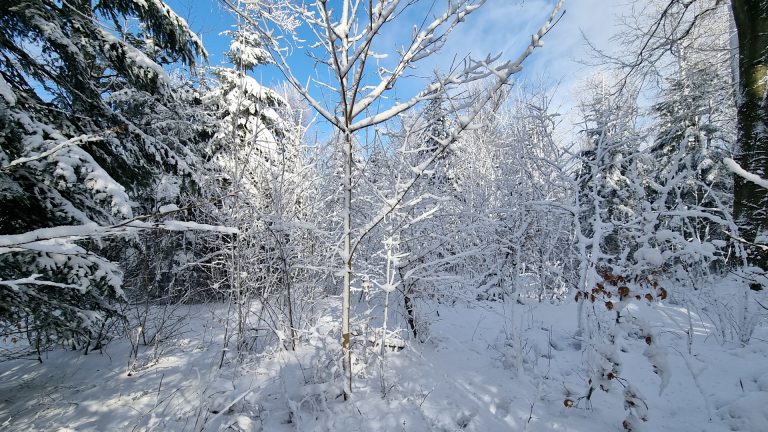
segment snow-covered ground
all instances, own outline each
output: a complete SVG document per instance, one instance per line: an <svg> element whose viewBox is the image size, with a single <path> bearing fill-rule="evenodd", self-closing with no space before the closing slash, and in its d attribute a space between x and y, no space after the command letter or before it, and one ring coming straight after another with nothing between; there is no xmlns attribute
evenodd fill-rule
<svg viewBox="0 0 768 432"><path fill-rule="evenodd" d="M352 399L344 402L341 393L336 299L331 297L316 326L304 334L304 341L295 353L275 349L245 359L240 365L230 360L219 370L223 332L220 306L194 306L183 335L168 343L158 362L146 365L130 376L125 373L131 344L116 340L100 354L59 350L46 354L42 364L22 359L0 363L0 431L191 431L195 430L302 431L618 431L625 417L623 383L634 385L648 403L648 419L639 430L656 431L768 431L768 328L758 327L748 347L723 343L713 335L714 326L692 314L695 335L689 355L686 310L670 305L637 303L630 311L650 322L667 354L669 383L659 396L661 380L644 355L645 341L629 337L618 344L622 366L621 378L613 380L611 392L596 391L589 402L585 398L590 373L585 369L585 355L574 335L576 308L572 301L556 304L532 302L525 304L481 302L447 304L419 303L420 318L431 323L423 332L424 342L409 341L403 350L387 350L382 358L377 347L359 341L355 387ZM574 406L566 407L566 399L573 400Z"/></svg>

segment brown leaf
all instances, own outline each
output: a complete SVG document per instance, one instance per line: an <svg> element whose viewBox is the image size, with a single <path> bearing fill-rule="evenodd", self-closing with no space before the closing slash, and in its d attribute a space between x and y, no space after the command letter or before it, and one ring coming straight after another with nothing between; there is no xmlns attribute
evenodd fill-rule
<svg viewBox="0 0 768 432"><path fill-rule="evenodd" d="M668 295L668 293L666 289L662 287L658 288L659 292L658 297L662 300L666 299Z"/></svg>

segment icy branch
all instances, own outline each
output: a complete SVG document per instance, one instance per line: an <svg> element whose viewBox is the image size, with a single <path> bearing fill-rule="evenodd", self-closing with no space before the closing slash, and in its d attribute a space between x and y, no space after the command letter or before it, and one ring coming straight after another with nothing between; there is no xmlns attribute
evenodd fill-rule
<svg viewBox="0 0 768 432"><path fill-rule="evenodd" d="M61 288L82 290L83 287L75 285L67 284L44 280L40 279L41 275L37 274L34 274L25 278L13 280L0 280L0 285L8 286L10 288L15 291L19 291L21 285L37 285Z"/></svg>
<svg viewBox="0 0 768 432"><path fill-rule="evenodd" d="M33 247L39 243L54 240L63 240L74 241L89 238L119 235L140 230L155 229L174 231L188 231L197 230L218 232L228 234L237 234L239 229L231 227L210 225L184 221L168 220L161 222L145 222L141 220L155 216L159 216L179 211L175 210L155 215L147 215L127 220L113 225L103 226L94 223L79 225L65 225L54 227L38 229L21 234L7 235L0 235L0 253L6 253L23 249L37 249Z"/></svg>
<svg viewBox="0 0 768 432"><path fill-rule="evenodd" d="M768 189L768 180L764 179L757 175L749 172L745 170L734 160L726 157L723 161L726 167L733 173L763 188Z"/></svg>
<svg viewBox="0 0 768 432"><path fill-rule="evenodd" d="M516 60L497 69L500 75L494 86L484 92L470 112L459 119L456 127L445 140L441 141L438 147L429 158L413 169L415 175L396 192L394 197L390 198L373 219L359 230L357 236L352 242L351 252L353 253L364 237L380 223L393 211L399 206L404 198L411 190L418 180L424 173L447 149L453 143L457 140L462 132L468 128L471 123L479 114L482 109L494 96L501 87L508 82L512 75L520 71L522 62L537 48L542 46L541 39L551 27L565 1L560 0L555 7L545 23L534 36L530 44Z"/></svg>
<svg viewBox="0 0 768 432"><path fill-rule="evenodd" d="M54 147L37 155L19 158L12 161L7 165L0 167L0 171L7 171L16 166L46 158L68 147L76 146L87 143L101 140L105 137L101 135L85 134L70 139L60 143Z"/></svg>

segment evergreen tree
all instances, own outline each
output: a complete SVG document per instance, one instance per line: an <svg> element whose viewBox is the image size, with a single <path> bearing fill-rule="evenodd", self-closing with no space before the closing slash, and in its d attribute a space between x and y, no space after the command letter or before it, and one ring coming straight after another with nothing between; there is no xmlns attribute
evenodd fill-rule
<svg viewBox="0 0 768 432"><path fill-rule="evenodd" d="M577 235L582 236L594 264L609 266L619 264L632 250L632 245L629 241L627 226L637 215L639 197L634 182L636 163L635 159L642 139L635 124L638 114L635 97L631 92L612 94L604 81L592 82L593 97L584 104L583 133L586 140L580 155L581 166L577 176L580 231Z"/></svg>
<svg viewBox="0 0 768 432"><path fill-rule="evenodd" d="M69 340L87 347L106 319L118 313L115 306L122 298L120 270L98 252L103 244L93 240L93 234L109 232L103 226L136 216L136 198L144 195L161 173L181 174L190 170L192 156L183 142L157 139L146 125L133 121L135 109L152 109L175 98L167 74L153 58L192 66L204 51L200 42L182 19L160 0L127 0L77 1L24 0L3 3L0 18L0 213L0 304L0 321L4 333L19 328L39 350L48 340Z"/></svg>
<svg viewBox="0 0 768 432"><path fill-rule="evenodd" d="M709 263L717 259L712 253L715 243L725 246L725 230L731 229L722 222L731 218L729 209L732 197L732 184L721 161L726 157L732 131L729 124L733 119L731 93L728 82L716 65L705 61L681 66L680 73L670 80L662 95L662 100L652 107L657 119L653 129L657 132L648 155L643 158L644 187L649 210L646 222L653 225L652 231L664 230L675 238L656 239L653 243L663 251L667 268L671 270L679 263L690 271L708 271ZM706 243L706 247L687 248L687 245Z"/></svg>
<svg viewBox="0 0 768 432"><path fill-rule="evenodd" d="M266 61L257 36L241 23L236 30L228 33L232 39L227 55L234 67L221 67L212 69L217 84L205 94L205 102L209 115L216 120L215 132L210 142L208 169L215 173L206 187L210 195L218 197L216 205L208 208L208 216L220 224L239 227L240 235L221 238L215 243L227 258L216 261L214 279L236 305L235 316L237 322L236 347L238 352L254 348L255 338L248 334L248 328L273 328L273 335L283 339L286 347L293 347L296 324L293 311L292 290L302 282L295 264L302 252L296 243L303 237L290 224L302 216L299 201L306 200L302 175L309 171L300 172L303 161L301 151L302 125L292 123L293 109L283 95L262 85L248 73ZM257 300L263 305L258 324L248 324L253 314L250 306Z"/></svg>

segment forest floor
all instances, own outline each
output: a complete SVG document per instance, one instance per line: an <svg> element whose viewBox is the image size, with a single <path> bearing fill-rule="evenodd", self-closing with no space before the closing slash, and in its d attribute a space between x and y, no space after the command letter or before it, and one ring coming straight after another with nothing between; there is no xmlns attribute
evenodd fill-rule
<svg viewBox="0 0 768 432"><path fill-rule="evenodd" d="M617 342L623 367L609 392L595 391L590 401L580 397L587 393L589 374L584 366L585 355L573 333L577 307L572 301L519 304L494 302L419 303L419 318L430 326L421 328L421 342L410 339L402 350L387 350L382 357L378 348L361 340L356 360L354 393L346 403L341 396L336 298L330 298L316 325L306 333L295 352L273 349L237 362L229 360L219 369L223 337L223 306L191 306L181 332L163 344L163 354L150 363L151 348L142 348L138 370L129 377L126 372L131 343L115 340L99 354L59 350L46 353L42 362L18 360L0 362L0 431L192 431L196 430L277 431L567 431L595 432L623 430L623 386L629 382L643 395L648 407L648 419L637 431L768 431L768 328L761 323L746 347L720 340L717 326L693 313L689 323L687 310L672 305L639 303L630 307L630 312L650 322L665 348L669 381L660 395L661 380L644 354L645 340L629 337ZM695 329L689 354L687 328ZM565 399L573 400L574 406L566 408Z"/></svg>

